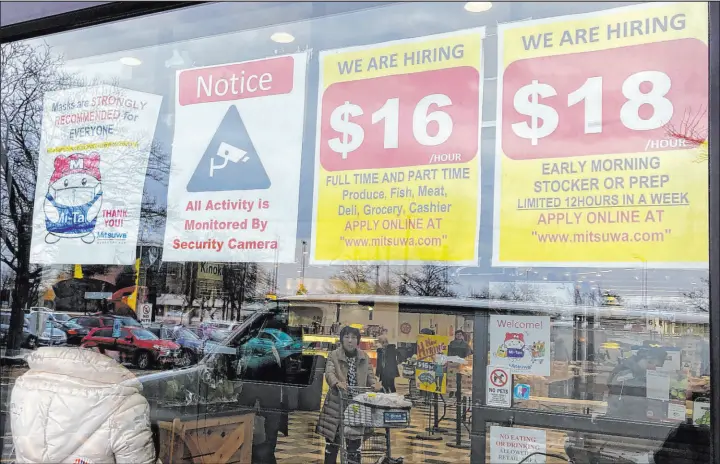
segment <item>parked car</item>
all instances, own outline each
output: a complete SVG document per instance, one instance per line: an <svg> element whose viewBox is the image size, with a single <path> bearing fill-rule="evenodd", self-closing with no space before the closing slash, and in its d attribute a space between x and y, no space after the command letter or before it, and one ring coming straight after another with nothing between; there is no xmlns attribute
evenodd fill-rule
<svg viewBox="0 0 720 464"><path fill-rule="evenodd" d="M67 343L67 337L64 331L59 327L59 323L52 321L47 321L42 332L39 334L38 341L38 346L50 346L63 345Z"/></svg>
<svg viewBox="0 0 720 464"><path fill-rule="evenodd" d="M211 338L213 332L217 330L222 330L228 332L228 333L233 331L243 323L235 321L216 321L212 320L210 321L205 321L200 324L199 327L200 332L202 333L201 338Z"/></svg>
<svg viewBox="0 0 720 464"><path fill-rule="evenodd" d="M134 319L129 317L123 316L104 315L102 316L81 316L73 318L68 321L89 329L103 327L113 327L115 319L120 319L122 327L123 326L143 327L140 323Z"/></svg>
<svg viewBox="0 0 720 464"><path fill-rule="evenodd" d="M223 343L232 333L231 331L222 329L215 329L209 333L207 339L215 343Z"/></svg>
<svg viewBox="0 0 720 464"><path fill-rule="evenodd" d="M48 315L48 320L59 322L65 322L71 319L72 316L66 313L59 312L55 312L47 308L36 307L32 307L30 310L30 315L34 312L41 312Z"/></svg>
<svg viewBox="0 0 720 464"><path fill-rule="evenodd" d="M301 340L297 340L287 333L277 329L271 328L262 328L257 335L240 346L241 359L245 362L246 366L252 368L258 368L268 364L275 363L281 367L285 359L294 355L301 355L303 352L303 344Z"/></svg>
<svg viewBox="0 0 720 464"><path fill-rule="evenodd" d="M34 349L37 347L37 337L30 332L28 326L27 321L25 318L23 328L23 340L21 344L21 348ZM10 312L0 313L0 339L3 346L6 343L10 325Z"/></svg>
<svg viewBox="0 0 720 464"><path fill-rule="evenodd" d="M82 339L89 333L89 329L73 322L69 321L62 323L56 322L56 327L64 332L67 338L67 344L70 345L80 346Z"/></svg>
<svg viewBox="0 0 720 464"><path fill-rule="evenodd" d="M83 338L81 345L86 348L96 348L102 353L109 351L119 352L120 361L129 361L140 369L147 369L154 366L168 367L175 365L180 354L180 346L174 342L160 339L154 334L143 327L129 326L123 326L119 337L113 337L113 327L104 327L92 329L87 336Z"/></svg>
<svg viewBox="0 0 720 464"><path fill-rule="evenodd" d="M152 325L147 329L163 340L170 340L180 345L181 351L180 357L177 364L183 367L192 365L198 362L205 354L218 344L209 339L203 340L193 331L186 327L179 325L163 326L165 325Z"/></svg>

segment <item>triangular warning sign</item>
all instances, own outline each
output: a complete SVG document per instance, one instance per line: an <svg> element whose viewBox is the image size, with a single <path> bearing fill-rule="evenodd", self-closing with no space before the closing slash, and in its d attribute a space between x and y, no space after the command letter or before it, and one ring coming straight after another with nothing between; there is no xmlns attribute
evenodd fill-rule
<svg viewBox="0 0 720 464"><path fill-rule="evenodd" d="M236 107L230 106L198 164L196 169L187 185L187 192L223 191L236 190L268 189L271 183Z"/></svg>

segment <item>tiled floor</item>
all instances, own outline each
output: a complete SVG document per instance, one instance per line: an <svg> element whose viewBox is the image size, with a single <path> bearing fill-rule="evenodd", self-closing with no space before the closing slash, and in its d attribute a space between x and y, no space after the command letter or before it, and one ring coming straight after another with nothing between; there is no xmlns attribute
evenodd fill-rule
<svg viewBox="0 0 720 464"><path fill-rule="evenodd" d="M419 433L426 434L430 409L427 405L418 403L412 408L410 428L402 429L391 429L391 454L393 458L403 457L406 464L456 464L469 462L470 453L469 449L460 449L449 447L447 443L455 443L455 404L448 405L445 415L446 419L439 425L449 430L444 433L438 434L443 440L423 440L416 437ZM280 436L276 452L276 457L279 464L292 463L322 463L324 454L324 439L314 432L319 412L295 412L290 415L289 436ZM374 451L363 454L362 464L374 464L380 455ZM384 443L384 437L373 437L362 446L376 450L375 443ZM398 386L399 393L407 392L407 386L401 382ZM467 428L462 427L462 437L467 443L468 437ZM378 429L377 433L384 432L384 429ZM443 410L441 406L440 411L441 417Z"/></svg>

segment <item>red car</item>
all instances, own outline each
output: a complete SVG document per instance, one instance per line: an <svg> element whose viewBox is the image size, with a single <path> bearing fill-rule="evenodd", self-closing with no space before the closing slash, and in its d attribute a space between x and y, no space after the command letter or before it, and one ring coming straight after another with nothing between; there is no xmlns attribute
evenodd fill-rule
<svg viewBox="0 0 720 464"><path fill-rule="evenodd" d="M83 338L81 346L87 348L97 348L102 354L107 351L119 353L120 361L128 360L141 369L145 369L155 366L167 367L176 364L180 353L180 346L172 341L159 339L156 335L142 327L124 326L121 330L121 336L116 338L112 337L113 327L104 327L92 329L88 335Z"/></svg>

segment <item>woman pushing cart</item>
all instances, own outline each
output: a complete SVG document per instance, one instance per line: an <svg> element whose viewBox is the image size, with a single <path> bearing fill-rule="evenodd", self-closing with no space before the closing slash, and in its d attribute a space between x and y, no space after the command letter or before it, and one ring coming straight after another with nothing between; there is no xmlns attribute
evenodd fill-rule
<svg viewBox="0 0 720 464"><path fill-rule="evenodd" d="M346 325L340 332L341 346L328 355L325 376L329 388L317 426L316 431L326 439L324 464L336 464L338 453L342 448L341 463L358 464L361 460L361 448L366 432L371 429L358 425L357 416L353 421L352 416L346 416L346 412L358 395L372 390L379 391L382 387L375 376L367 354L358 348L361 332L357 329ZM389 428L386 433L387 449L389 459ZM367 413L367 406L361 409ZM392 414L387 417L392 422ZM346 417L351 419L349 423ZM409 411L407 417L409 422Z"/></svg>
<svg viewBox="0 0 720 464"><path fill-rule="evenodd" d="M338 452L343 439L343 431L341 425L343 406L341 398L341 392L347 393L352 389L362 388L378 390L382 388L374 374L369 358L365 352L357 347L361 337L359 330L350 326L344 326L339 334L341 346L328 355L325 373L325 378L329 387L316 429L317 433L323 436L326 441L324 464L336 464ZM359 457L362 436L355 438L351 437L345 441L345 447L351 455Z"/></svg>

